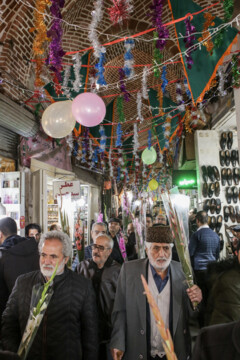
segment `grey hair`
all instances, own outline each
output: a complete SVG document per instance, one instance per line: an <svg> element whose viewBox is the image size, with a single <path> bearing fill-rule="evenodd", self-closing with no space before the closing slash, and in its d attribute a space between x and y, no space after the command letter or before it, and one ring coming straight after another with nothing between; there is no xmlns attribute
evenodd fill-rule
<svg viewBox="0 0 240 360"><path fill-rule="evenodd" d="M106 238L109 242L109 245L111 249L113 249L114 243L113 239L108 235L106 234L101 234L101 233L97 235L96 239L102 237Z"/></svg>
<svg viewBox="0 0 240 360"><path fill-rule="evenodd" d="M63 247L62 252L65 258L66 257L72 257L72 243L68 235L60 231L54 230L52 231L50 231L42 235L38 245L39 252L43 251L42 250L43 245L46 240L50 240L56 239L60 241L62 243Z"/></svg>
<svg viewBox="0 0 240 360"><path fill-rule="evenodd" d="M106 229L104 230L107 231L107 225L105 223L101 222L95 222L92 227L92 230L94 230L94 229L98 224L98 226L102 226Z"/></svg>
<svg viewBox="0 0 240 360"><path fill-rule="evenodd" d="M150 248L152 244L152 242L146 242L145 240L145 248L150 249ZM173 248L174 244L172 243L166 243L168 244L172 247L170 248Z"/></svg>

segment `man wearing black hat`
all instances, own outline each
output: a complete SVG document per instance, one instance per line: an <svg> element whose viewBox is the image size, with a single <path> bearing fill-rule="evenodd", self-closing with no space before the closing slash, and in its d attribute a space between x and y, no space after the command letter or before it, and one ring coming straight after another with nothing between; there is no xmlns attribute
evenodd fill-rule
<svg viewBox="0 0 240 360"><path fill-rule="evenodd" d="M147 279L148 284L158 306L161 310L161 314L166 326L170 331L173 339L174 347L178 360L186 360L190 358L191 348L191 341L188 326L188 316L194 313L191 303L195 302L200 303L202 299L201 289L195 285L187 290L184 275L182 271L180 263L171 260L173 241L170 229L167 225L148 228L147 233L146 251L148 255L148 259L142 259L125 263L122 268L119 279L112 316L113 324L113 330L110 345L114 360L122 359L123 355L128 359L167 359L162 345L160 333L159 333L152 313L148 306L141 279L141 273Z"/></svg>
<svg viewBox="0 0 240 360"><path fill-rule="evenodd" d="M122 252L121 252L119 244L120 240L120 219L116 218L110 218L108 225L109 234L113 240L114 244L111 255L112 259L119 263L119 264L123 264L124 260Z"/></svg>

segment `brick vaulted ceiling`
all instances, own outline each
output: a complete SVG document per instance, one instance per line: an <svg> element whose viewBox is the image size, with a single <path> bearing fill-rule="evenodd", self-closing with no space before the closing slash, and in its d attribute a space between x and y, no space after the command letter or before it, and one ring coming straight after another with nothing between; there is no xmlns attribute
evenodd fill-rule
<svg viewBox="0 0 240 360"><path fill-rule="evenodd" d="M32 46L35 34L28 30L33 27L35 2L31 0L2 0L0 12L1 21L0 26L0 74L3 81L0 91L18 103L22 104L33 95L34 88L34 64L31 60L33 57ZM64 32L62 46L65 52L81 50L91 46L88 36L88 29L92 18L91 14L94 8L94 0L66 0L62 11ZM153 0L132 0L134 10L127 25L115 26L110 22L107 10L113 3L109 0L103 1L104 9L103 19L98 27L100 43L103 43L114 40L119 37L129 36L152 27L151 21L147 15ZM135 64L148 64L152 62L152 33L136 38L134 53ZM122 66L124 50L123 42L107 47L105 65L113 65ZM105 72L105 77L108 84L107 88L100 91L100 95L116 94L120 92L117 83L120 77L116 69L108 68ZM164 51L164 61L178 53L174 30L170 25L170 38ZM124 105L125 115L128 120L136 118L136 92L129 103ZM181 64L175 64L167 69L168 79L179 79L183 74ZM128 90L140 89L142 68L136 68L136 79L128 82ZM223 18L223 12L221 2L210 10L213 15ZM163 17L163 23L171 21L171 15L166 1L164 6ZM213 0L195 0L197 4L203 7L213 4ZM143 106L142 114L146 118L151 116L147 101ZM152 74L148 78L148 87L155 86L158 80ZM51 79L48 70L44 68L43 79L47 84ZM167 88L173 100L175 100L175 89L169 84ZM146 131L140 138L141 145L146 145L147 139ZM239 13L239 0L235 0L235 15ZM64 63L72 62L71 56L64 56ZM133 128L131 123L125 126L125 131L129 131ZM149 123L143 122L141 129L148 127ZM96 64L94 56L91 56L91 65ZM49 27L49 18L45 16L46 23ZM113 98L109 98L104 102L108 103Z"/></svg>

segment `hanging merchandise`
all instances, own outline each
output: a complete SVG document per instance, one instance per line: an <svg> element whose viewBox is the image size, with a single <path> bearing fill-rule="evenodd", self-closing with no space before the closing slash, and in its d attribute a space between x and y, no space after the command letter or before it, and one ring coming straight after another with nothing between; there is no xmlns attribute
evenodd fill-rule
<svg viewBox="0 0 240 360"><path fill-rule="evenodd" d="M131 0L112 0L113 4L114 5L110 8L108 8L108 10L111 22L115 25L117 24L121 24L121 25L129 19L131 14L133 10L133 5L131 4Z"/></svg>
<svg viewBox="0 0 240 360"><path fill-rule="evenodd" d="M61 9L63 8L64 4L64 0L51 0L52 4L50 10L52 17L52 23L50 29L47 33L47 35L51 40L49 47L49 54L46 60L46 64L49 66L50 70L54 72L54 76L53 81L55 85L55 90L57 94L60 94L61 88L60 82L62 81L62 77L61 73L62 69L62 59L65 54L62 48L61 44L63 33L63 31L61 27L62 21Z"/></svg>
<svg viewBox="0 0 240 360"><path fill-rule="evenodd" d="M54 138L61 138L65 137L71 133L74 128L75 124L75 120L72 113L72 101L68 100L66 101L62 101L56 102L47 107L42 116L41 122L44 132L48 135Z"/></svg>
<svg viewBox="0 0 240 360"><path fill-rule="evenodd" d="M101 97L93 93L86 92L79 95L73 100L72 105L72 113L77 122L87 127L93 127L100 124L103 120L105 116L106 112L106 107Z"/></svg>
<svg viewBox="0 0 240 360"><path fill-rule="evenodd" d="M81 63L81 58L79 52L72 57L74 62L73 69L74 67L74 71L75 79L73 83L73 88L76 93L78 93L82 85L81 80L82 77L80 73L81 69L82 61Z"/></svg>
<svg viewBox="0 0 240 360"><path fill-rule="evenodd" d="M143 163L147 164L145 165L150 165L154 163L156 161L157 155L155 150L152 146L150 149L146 148L142 153L142 159Z"/></svg>
<svg viewBox="0 0 240 360"><path fill-rule="evenodd" d="M103 47L102 46L100 53L99 61L95 66L95 67L97 71L96 75L97 79L97 85L104 86L102 85L107 85L106 80L105 82L104 71L105 73L104 65L106 49Z"/></svg>
<svg viewBox="0 0 240 360"><path fill-rule="evenodd" d="M134 39L127 39L126 41L125 39L124 46L126 51L124 55L124 67L123 69L127 78L132 78L134 75L134 70L133 66L134 62L134 58L132 52L132 50L135 46Z"/></svg>

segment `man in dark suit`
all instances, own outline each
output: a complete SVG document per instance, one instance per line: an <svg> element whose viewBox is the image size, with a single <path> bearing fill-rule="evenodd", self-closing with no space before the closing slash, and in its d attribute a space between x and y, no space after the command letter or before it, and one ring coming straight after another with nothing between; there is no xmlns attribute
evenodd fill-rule
<svg viewBox="0 0 240 360"><path fill-rule="evenodd" d="M160 336L151 311L148 306L141 280L141 273L147 280L148 284L156 302L160 309L165 325L169 328L172 335L175 350L178 360L186 360L190 356L191 350L191 341L188 326L188 319L189 315L193 315L193 309L191 304L195 302L201 302L202 296L200 288L196 285L186 290L186 284L185 277L182 271L180 263L171 260L173 240L169 226L149 227L147 233L146 251L148 255L148 259L141 259L124 263L119 278L112 317L113 325L113 330L110 345L114 360L125 358L130 360L135 359L166 359Z"/></svg>

